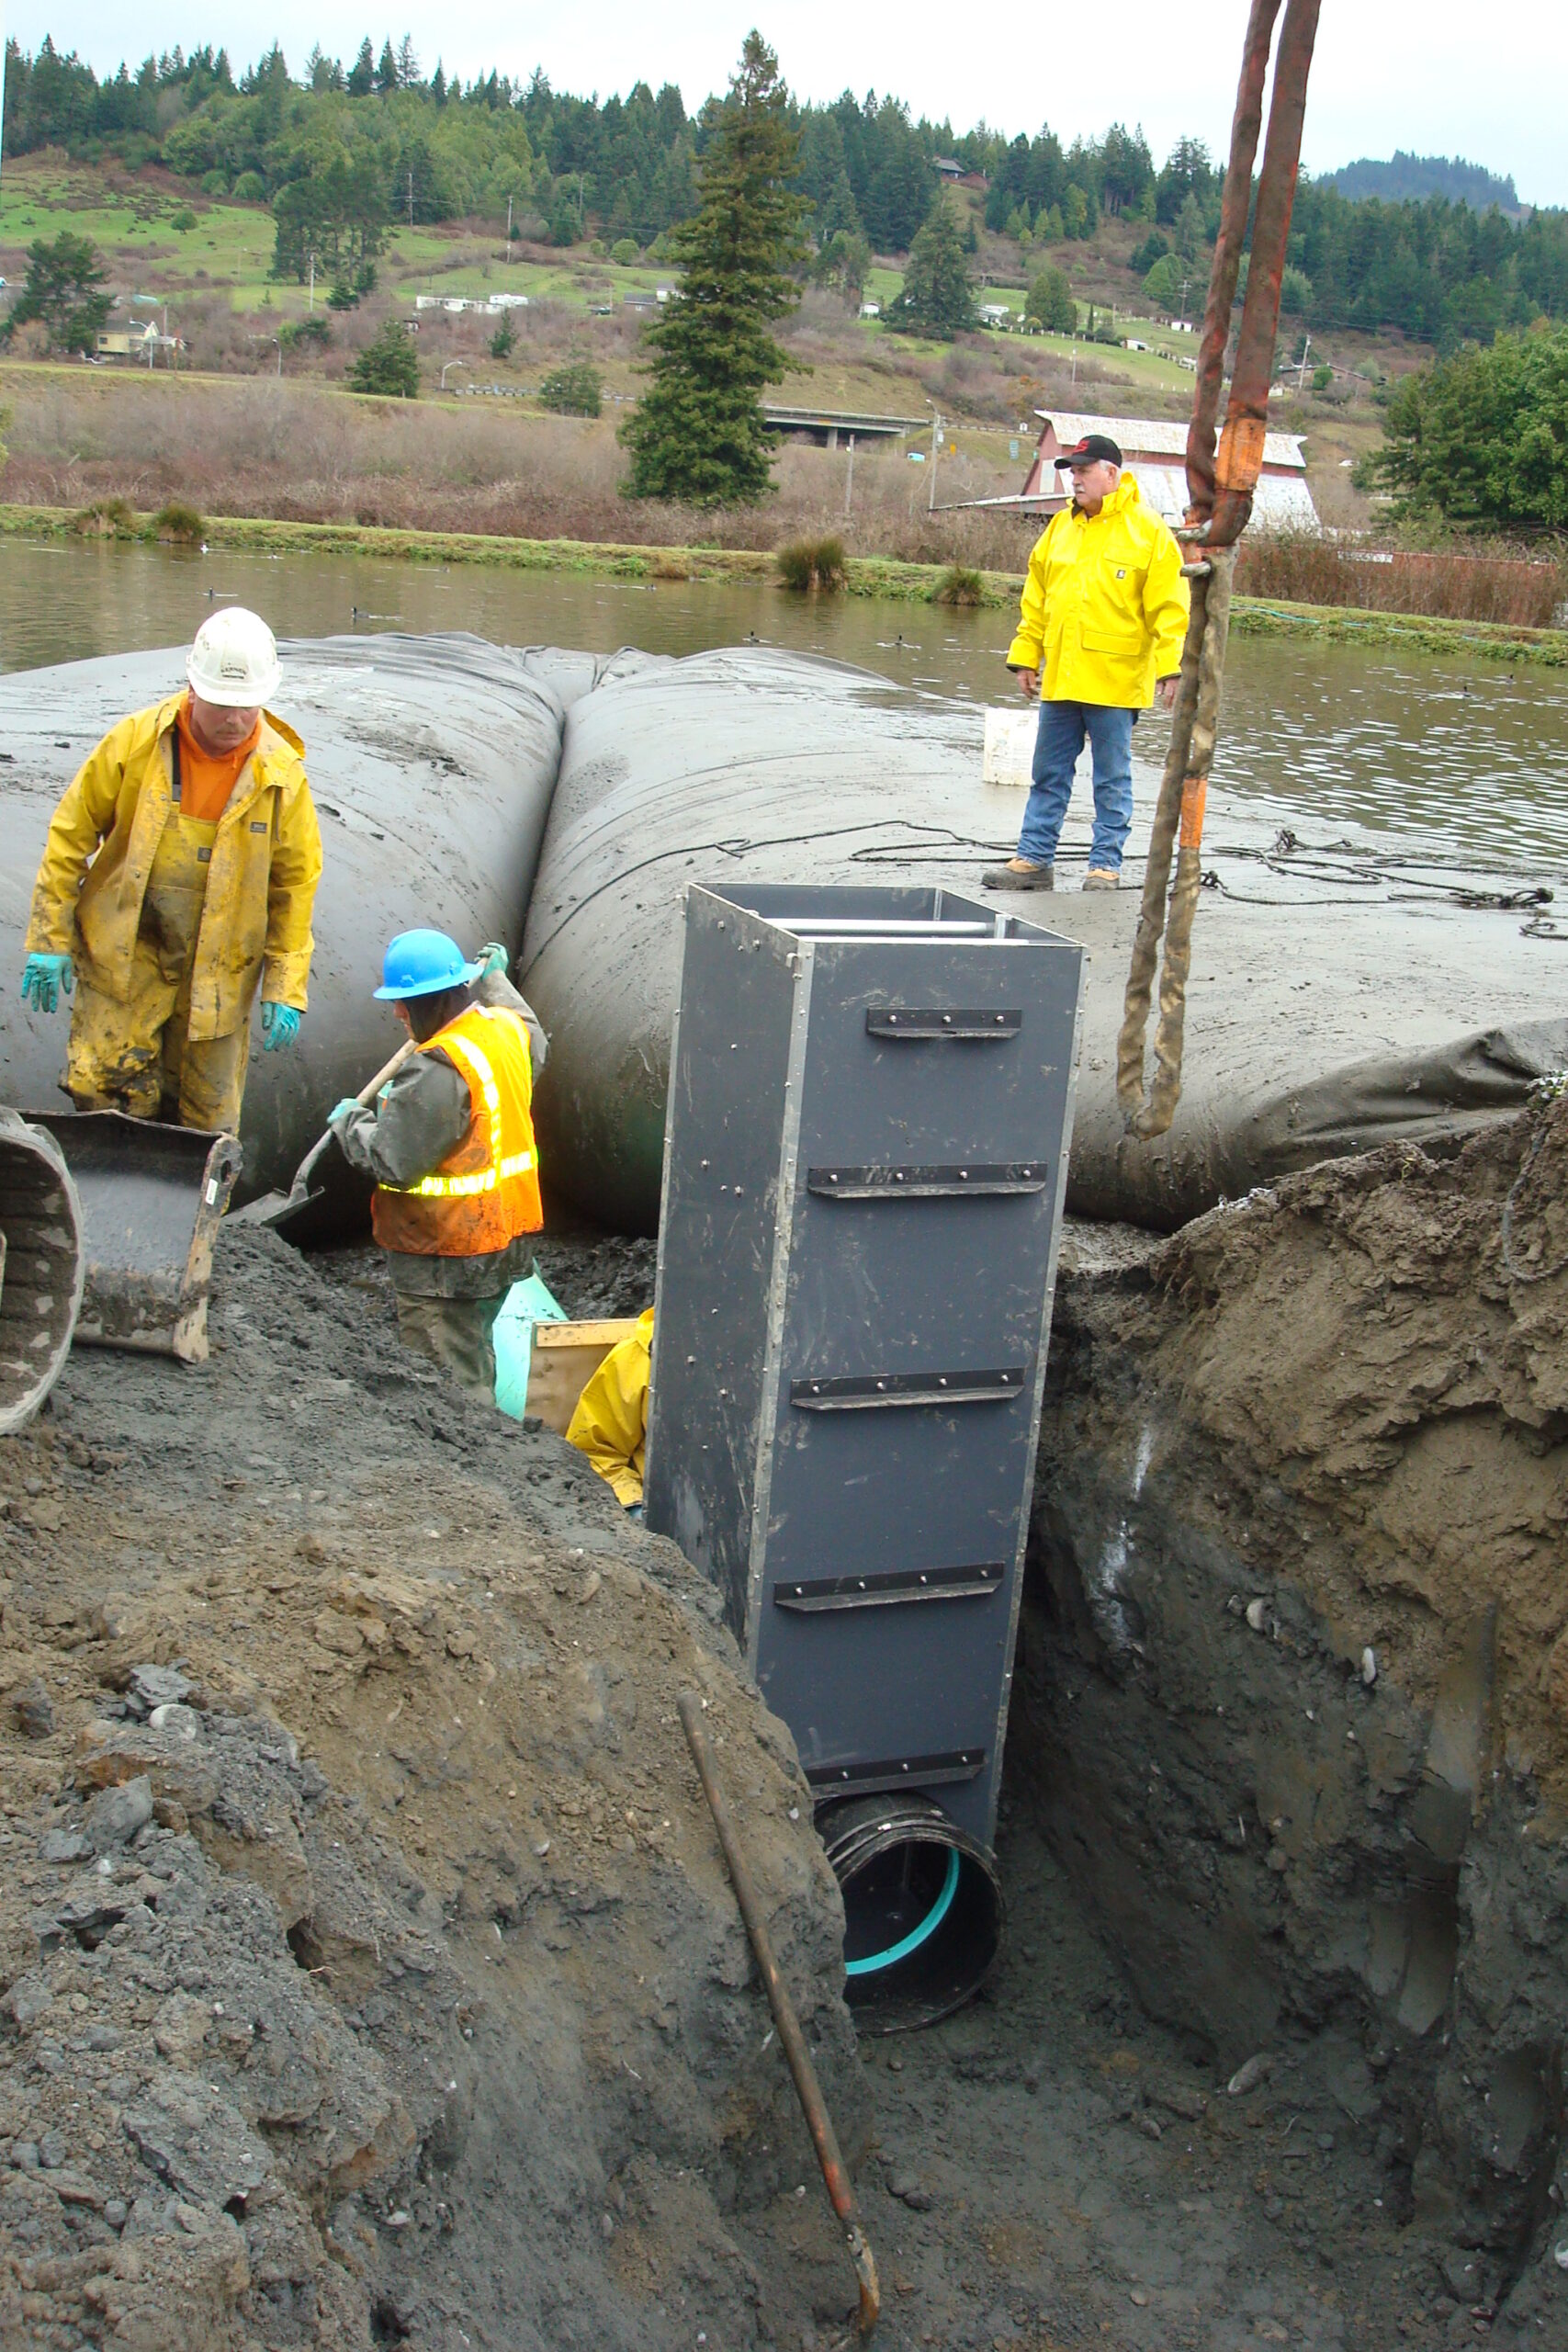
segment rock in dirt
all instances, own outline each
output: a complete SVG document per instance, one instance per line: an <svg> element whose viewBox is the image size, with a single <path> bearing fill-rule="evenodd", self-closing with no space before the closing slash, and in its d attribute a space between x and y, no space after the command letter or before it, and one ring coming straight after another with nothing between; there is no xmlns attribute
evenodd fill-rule
<svg viewBox="0 0 1568 2352"><path fill-rule="evenodd" d="M129 1841L152 1818L153 1804L151 1780L143 1774L99 1792L88 1805L85 1817L85 1837L96 1851L104 1853Z"/></svg>
<svg viewBox="0 0 1568 2352"><path fill-rule="evenodd" d="M1245 2097L1267 2079L1272 2070L1272 2060L1266 2054L1256 2054L1247 2060L1232 2074L1225 2086L1228 2096L1235 2098Z"/></svg>
<svg viewBox="0 0 1568 2352"><path fill-rule="evenodd" d="M39 1740L51 1736L55 1727L53 1706L47 1689L40 1678L36 1677L21 1690L12 1694L10 1705L17 1728L25 1738Z"/></svg>

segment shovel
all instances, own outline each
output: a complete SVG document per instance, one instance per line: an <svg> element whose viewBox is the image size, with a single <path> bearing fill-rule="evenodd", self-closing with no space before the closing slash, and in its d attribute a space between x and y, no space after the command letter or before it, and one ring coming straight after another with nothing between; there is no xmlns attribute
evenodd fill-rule
<svg viewBox="0 0 1568 2352"><path fill-rule="evenodd" d="M334 1139L329 1127L312 1147L297 1170L290 1190L286 1193L274 1190L230 1214L231 1224L275 1227L321 1196L310 1189L310 1179L321 1155ZM362 1107L369 1108L382 1086L391 1080L418 1048L418 1041L411 1035L355 1098Z"/></svg>

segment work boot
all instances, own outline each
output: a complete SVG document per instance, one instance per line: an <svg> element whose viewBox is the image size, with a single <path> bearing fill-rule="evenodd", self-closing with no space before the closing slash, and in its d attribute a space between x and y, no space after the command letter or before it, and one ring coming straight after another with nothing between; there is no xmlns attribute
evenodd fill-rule
<svg viewBox="0 0 1568 2352"><path fill-rule="evenodd" d="M1085 892L1119 889L1120 884L1120 876L1117 870L1090 866L1086 871L1081 888Z"/></svg>
<svg viewBox="0 0 1568 2352"><path fill-rule="evenodd" d="M1054 864L1026 861L1015 855L1004 865L983 872L982 888L994 890L1023 891L1054 889Z"/></svg>

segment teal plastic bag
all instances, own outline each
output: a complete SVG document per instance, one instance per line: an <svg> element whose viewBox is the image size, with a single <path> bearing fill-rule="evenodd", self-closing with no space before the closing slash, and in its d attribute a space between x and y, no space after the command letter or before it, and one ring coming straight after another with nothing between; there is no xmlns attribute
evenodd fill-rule
<svg viewBox="0 0 1568 2352"><path fill-rule="evenodd" d="M493 1329L492 1340L496 1362L495 1400L499 1410L520 1421L525 1415L531 1362L533 1328L538 1322L563 1322L569 1319L537 1272L512 1285Z"/></svg>

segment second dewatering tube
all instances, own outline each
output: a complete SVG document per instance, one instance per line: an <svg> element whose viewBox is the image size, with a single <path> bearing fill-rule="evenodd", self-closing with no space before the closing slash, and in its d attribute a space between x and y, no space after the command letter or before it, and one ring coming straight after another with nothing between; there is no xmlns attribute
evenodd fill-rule
<svg viewBox="0 0 1568 2352"><path fill-rule="evenodd" d="M679 1714L713 1819L776 2026L833 2207L841 2225L859 2283L861 2335L869 2338L880 2315L880 2292L874 2258L860 2222L854 2193L795 2009L777 1966L760 1903L731 1821L702 1719L702 1700L689 1690L678 1698Z"/></svg>

